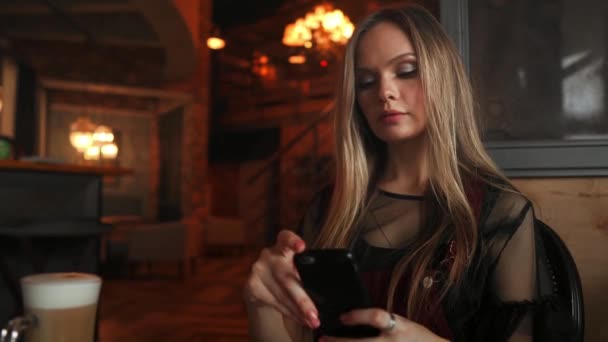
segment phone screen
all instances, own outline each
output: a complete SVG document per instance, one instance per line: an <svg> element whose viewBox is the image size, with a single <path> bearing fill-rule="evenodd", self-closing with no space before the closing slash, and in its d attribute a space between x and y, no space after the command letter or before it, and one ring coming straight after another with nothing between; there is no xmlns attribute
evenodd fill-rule
<svg viewBox="0 0 608 342"><path fill-rule="evenodd" d="M344 249L315 249L305 251L294 256L294 261L304 288L315 304L319 312L319 317L321 324L319 331L321 335L344 337L369 337L378 336L380 330L367 326L347 326L342 324L339 318L341 314L356 309L372 307L367 290L359 276L356 264L351 253Z"/></svg>

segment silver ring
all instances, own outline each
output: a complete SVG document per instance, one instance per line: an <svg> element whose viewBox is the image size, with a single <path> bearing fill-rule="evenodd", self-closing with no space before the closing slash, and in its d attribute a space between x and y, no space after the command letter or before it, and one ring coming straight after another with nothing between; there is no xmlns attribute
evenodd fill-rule
<svg viewBox="0 0 608 342"><path fill-rule="evenodd" d="M396 324L396 319L394 313L389 313L389 321L386 327L383 329L382 330L386 332L389 332L393 330Z"/></svg>

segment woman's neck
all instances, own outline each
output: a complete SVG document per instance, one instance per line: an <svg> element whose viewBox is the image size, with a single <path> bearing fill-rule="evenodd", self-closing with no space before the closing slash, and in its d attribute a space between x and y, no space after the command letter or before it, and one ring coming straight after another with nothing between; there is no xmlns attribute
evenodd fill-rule
<svg viewBox="0 0 608 342"><path fill-rule="evenodd" d="M403 143L391 144L387 144L387 159L382 173L377 186L383 189L391 192L416 195L422 195L426 190L428 183L428 178L427 141L423 136Z"/></svg>

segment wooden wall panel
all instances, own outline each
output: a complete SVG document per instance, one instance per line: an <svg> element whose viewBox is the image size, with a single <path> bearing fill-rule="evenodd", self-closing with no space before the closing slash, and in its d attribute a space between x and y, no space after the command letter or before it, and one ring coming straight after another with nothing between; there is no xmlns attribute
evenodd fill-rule
<svg viewBox="0 0 608 342"><path fill-rule="evenodd" d="M608 330L606 326L608 314L608 178L571 178L567 179L523 179L515 180L516 186L530 197L533 202L537 215L556 230L565 242L572 253L581 275L585 302L586 328L585 341L590 342L608 341Z"/></svg>

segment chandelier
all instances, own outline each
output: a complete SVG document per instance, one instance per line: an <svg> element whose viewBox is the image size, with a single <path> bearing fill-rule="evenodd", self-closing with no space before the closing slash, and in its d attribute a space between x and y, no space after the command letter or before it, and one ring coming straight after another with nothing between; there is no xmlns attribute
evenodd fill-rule
<svg viewBox="0 0 608 342"><path fill-rule="evenodd" d="M346 15L340 9L334 9L332 5L328 3L324 3L314 7L313 11L308 13L303 17L298 19L294 22L289 24L285 27L282 41L284 45L293 47L316 48L323 56L334 55L340 51L340 47L346 44L348 40L352 35L354 30L354 25Z"/></svg>

